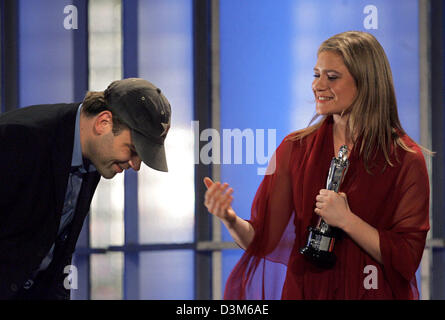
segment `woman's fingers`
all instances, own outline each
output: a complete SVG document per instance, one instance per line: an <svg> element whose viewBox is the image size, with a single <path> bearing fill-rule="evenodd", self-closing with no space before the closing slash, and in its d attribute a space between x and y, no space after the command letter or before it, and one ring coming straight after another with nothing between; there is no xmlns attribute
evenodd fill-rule
<svg viewBox="0 0 445 320"><path fill-rule="evenodd" d="M233 197L230 195L233 193L233 189L230 188L227 192L218 198L218 200L216 200L216 208L223 211L219 213L224 213L225 209L226 211L228 207L230 207L232 200L233 202Z"/></svg>
<svg viewBox="0 0 445 320"><path fill-rule="evenodd" d="M215 182L217 183L213 183L208 189L205 194L205 204L207 205L214 196L215 192L217 191L220 184L219 182Z"/></svg>
<svg viewBox="0 0 445 320"><path fill-rule="evenodd" d="M204 182L208 188L205 195L205 199L204 203L210 213L222 218L226 215L226 211L230 206L231 202L233 201L233 197L230 195L234 192L232 188L227 188L230 186L226 183L221 184L220 182L213 183L210 179L204 179Z"/></svg>
<svg viewBox="0 0 445 320"><path fill-rule="evenodd" d="M213 195L218 188L218 187L220 184L220 182L218 182L214 183L210 178L206 177L204 179L204 183L208 189L205 194L205 205Z"/></svg>
<svg viewBox="0 0 445 320"><path fill-rule="evenodd" d="M220 182L217 182L213 184L207 191L209 197L213 197L217 196L222 186Z"/></svg>
<svg viewBox="0 0 445 320"><path fill-rule="evenodd" d="M209 177L205 177L203 181L207 188L210 188L214 183Z"/></svg>
<svg viewBox="0 0 445 320"><path fill-rule="evenodd" d="M209 195L210 202L211 204L209 209L210 213L220 208L223 202L225 201L226 197L225 190L228 186L228 184L224 183L226 184L220 185ZM211 211L210 210L214 210L212 211Z"/></svg>
<svg viewBox="0 0 445 320"><path fill-rule="evenodd" d="M220 197L225 191L225 190L228 186L228 184L226 183L222 184L218 182L217 182L208 190L208 194L209 198L214 198L216 199Z"/></svg>
<svg viewBox="0 0 445 320"><path fill-rule="evenodd" d="M215 208L214 214L219 217L222 218L226 218L228 215L228 209L232 207L230 205L234 197L228 196L221 200Z"/></svg>

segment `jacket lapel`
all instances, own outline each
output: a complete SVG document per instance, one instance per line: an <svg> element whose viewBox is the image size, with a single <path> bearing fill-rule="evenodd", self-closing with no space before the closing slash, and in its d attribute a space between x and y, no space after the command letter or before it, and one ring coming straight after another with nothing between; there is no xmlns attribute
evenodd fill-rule
<svg viewBox="0 0 445 320"><path fill-rule="evenodd" d="M52 151L52 164L54 176L55 194L56 214L61 215L66 191L71 164L72 155L74 142L75 122L77 110L80 104L72 104L61 109L61 115L56 130L56 134Z"/></svg>
<svg viewBox="0 0 445 320"><path fill-rule="evenodd" d="M80 191L78 198L74 216L69 233L67 240L67 248L66 253L70 255L74 252L77 240L81 231L85 218L89 212L90 206L95 190L100 179L100 175L96 171L88 173L84 176Z"/></svg>

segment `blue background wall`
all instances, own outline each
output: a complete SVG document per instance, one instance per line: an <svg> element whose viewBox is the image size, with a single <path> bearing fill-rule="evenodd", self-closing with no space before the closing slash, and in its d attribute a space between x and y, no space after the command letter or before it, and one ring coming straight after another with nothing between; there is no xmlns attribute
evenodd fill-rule
<svg viewBox="0 0 445 320"><path fill-rule="evenodd" d="M65 16L63 12L65 7L73 2L71 1L33 0L18 0L19 14L19 100L20 108L32 104L66 102L72 102L74 98L74 52L74 31L65 29L63 23Z"/></svg>

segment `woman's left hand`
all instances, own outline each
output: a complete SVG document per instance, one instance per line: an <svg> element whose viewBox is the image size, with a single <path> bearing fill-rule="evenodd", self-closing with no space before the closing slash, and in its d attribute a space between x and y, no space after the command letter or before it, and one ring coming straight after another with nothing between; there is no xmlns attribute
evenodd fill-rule
<svg viewBox="0 0 445 320"><path fill-rule="evenodd" d="M331 226L341 228L339 229L344 229L353 213L351 211L348 204L347 197L345 193L337 193L334 191L325 189L321 189L319 193L316 197L316 202L314 211L317 215L321 216L326 223Z"/></svg>

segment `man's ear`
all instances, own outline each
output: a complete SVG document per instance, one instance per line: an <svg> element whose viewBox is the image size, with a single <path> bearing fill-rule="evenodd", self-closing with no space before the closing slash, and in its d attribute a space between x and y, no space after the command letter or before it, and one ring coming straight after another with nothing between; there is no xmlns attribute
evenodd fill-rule
<svg viewBox="0 0 445 320"><path fill-rule="evenodd" d="M93 128L94 129L94 133L98 135L102 135L107 133L111 131L113 126L112 118L112 114L110 111L106 110L107 111L103 111L96 115Z"/></svg>

